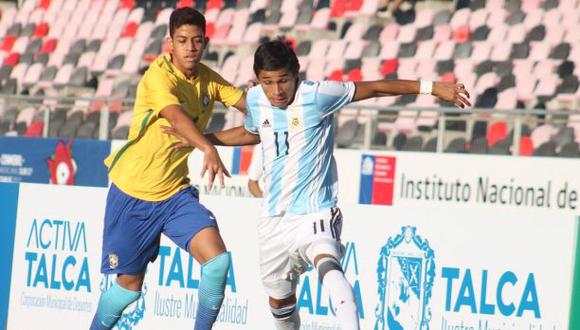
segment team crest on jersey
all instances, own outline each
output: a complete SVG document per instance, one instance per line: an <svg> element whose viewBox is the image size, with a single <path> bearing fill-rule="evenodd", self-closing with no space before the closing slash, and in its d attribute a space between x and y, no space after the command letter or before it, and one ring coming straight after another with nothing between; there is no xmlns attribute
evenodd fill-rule
<svg viewBox="0 0 580 330"><path fill-rule="evenodd" d="M270 128L271 126L270 121L267 119L265 119L262 123L262 128Z"/></svg>
<svg viewBox="0 0 580 330"><path fill-rule="evenodd" d="M302 127L302 123L299 117L292 117L290 122L291 128L295 130L300 128Z"/></svg>
<svg viewBox="0 0 580 330"><path fill-rule="evenodd" d="M209 104L209 97L208 95L204 95L202 101L204 107L207 107Z"/></svg>
<svg viewBox="0 0 580 330"><path fill-rule="evenodd" d="M432 314L429 306L435 273L434 253L427 240L416 234L416 227L410 226L404 226L400 234L393 237L389 237L386 244L381 248L377 272L379 293L379 302L376 308L376 321L374 329L378 330L389 329L429 329L429 323Z"/></svg>
<svg viewBox="0 0 580 330"><path fill-rule="evenodd" d="M109 258L108 256L109 261L109 265L111 269L113 269L117 268L119 264L119 260L117 255L115 254L109 254Z"/></svg>

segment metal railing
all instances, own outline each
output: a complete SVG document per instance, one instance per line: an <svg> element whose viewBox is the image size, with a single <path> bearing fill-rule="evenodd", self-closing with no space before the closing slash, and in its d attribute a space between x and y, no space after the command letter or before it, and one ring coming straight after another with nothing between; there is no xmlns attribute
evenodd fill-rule
<svg viewBox="0 0 580 330"><path fill-rule="evenodd" d="M436 125L419 134L437 138L437 152L444 152L445 139L449 135L459 135L463 134L466 141L470 141L470 134L476 121L488 121L503 120L513 129L512 155L518 155L520 150L520 141L523 123L533 127L546 123L556 126L564 126L569 124L569 116L573 114L580 114L580 111L557 111L538 109L499 109L475 108L463 109L448 107L422 108L413 108L409 107L368 105L353 103L337 113L335 117L358 117L364 128L364 137L361 143L353 143L351 147L369 149L373 148L373 135L381 123L392 122L394 118L402 116L398 112L414 113L429 112L436 113ZM106 140L111 138L109 129L110 113L109 104L113 103L122 104L120 111L131 111L135 100L131 99L85 97L29 96L21 95L1 95L0 100L0 106L6 111L10 108L23 109L31 106L41 110L44 125L42 136L48 137L51 123L51 116L56 109L82 110L86 113L90 112L91 104L100 103L98 133L98 140ZM446 129L447 124L452 122L465 122L465 130L457 132ZM236 111L230 112L234 119L229 123L243 124L243 114ZM214 112L224 112L228 110L216 101ZM391 133L397 133L396 124Z"/></svg>

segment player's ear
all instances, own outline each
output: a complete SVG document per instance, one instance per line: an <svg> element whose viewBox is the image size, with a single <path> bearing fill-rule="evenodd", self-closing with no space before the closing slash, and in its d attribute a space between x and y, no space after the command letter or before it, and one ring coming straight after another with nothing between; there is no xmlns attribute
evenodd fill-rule
<svg viewBox="0 0 580 330"><path fill-rule="evenodd" d="M204 39L205 43L206 48L207 46L208 45L210 41L209 37L206 36Z"/></svg>

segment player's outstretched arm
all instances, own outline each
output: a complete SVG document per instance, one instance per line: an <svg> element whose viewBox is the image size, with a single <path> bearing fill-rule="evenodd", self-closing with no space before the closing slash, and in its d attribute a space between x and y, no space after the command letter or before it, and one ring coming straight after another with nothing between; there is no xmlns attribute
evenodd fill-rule
<svg viewBox="0 0 580 330"><path fill-rule="evenodd" d="M249 132L242 126L240 126L223 131L208 133L204 134L204 137L211 143L215 145L227 146L231 146L254 145L260 143L260 139L258 135ZM171 135L179 139L181 141L173 145L177 148L183 148L192 147L186 139L172 127L160 126L165 133Z"/></svg>
<svg viewBox="0 0 580 330"><path fill-rule="evenodd" d="M203 177L207 170L209 177L209 187L212 188L215 177L217 176L222 187L224 186L224 175L229 177L230 175L222 162L214 145L204 136L193 122L178 105L169 105L162 109L160 113L170 124L172 129L181 140L185 144L190 147L194 147L200 149L204 154L204 163L202 169L201 176Z"/></svg>
<svg viewBox="0 0 580 330"><path fill-rule="evenodd" d="M227 146L231 146L254 145L260 143L260 139L259 135L249 132L246 128L242 126L238 126L227 130L205 134L208 140L215 145Z"/></svg>
<svg viewBox="0 0 580 330"><path fill-rule="evenodd" d="M355 82L356 89L353 98L353 102L359 101L374 97L393 96L411 94L419 94L424 93L433 95L444 101L450 102L462 108L472 105L469 101L469 94L463 84L459 84L443 82L429 82L423 81L423 82L408 80L381 80L379 81L371 81ZM421 84L425 84L424 90L421 90Z"/></svg>
<svg viewBox="0 0 580 330"><path fill-rule="evenodd" d="M247 109L246 108L246 97L247 93L251 87L257 85L257 82L253 81L254 80L249 80L243 92L243 96L232 106L241 112L245 114L246 114Z"/></svg>
<svg viewBox="0 0 580 330"><path fill-rule="evenodd" d="M239 111L245 114L246 112L246 92L245 90L243 96L232 106L235 108Z"/></svg>

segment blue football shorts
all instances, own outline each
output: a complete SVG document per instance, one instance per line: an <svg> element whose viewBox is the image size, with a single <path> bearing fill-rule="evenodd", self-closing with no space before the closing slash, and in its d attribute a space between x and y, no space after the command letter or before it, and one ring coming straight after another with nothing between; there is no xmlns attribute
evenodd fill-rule
<svg viewBox="0 0 580 330"><path fill-rule="evenodd" d="M200 203L198 190L192 187L183 189L168 199L163 201L153 202L141 200L127 195L112 183L108 193L106 204L103 240L101 272L107 274L137 274L145 271L147 264L155 260L159 252L161 232L181 248L189 252L189 244L191 240L198 232L207 227L217 227L217 223L213 214Z"/></svg>

